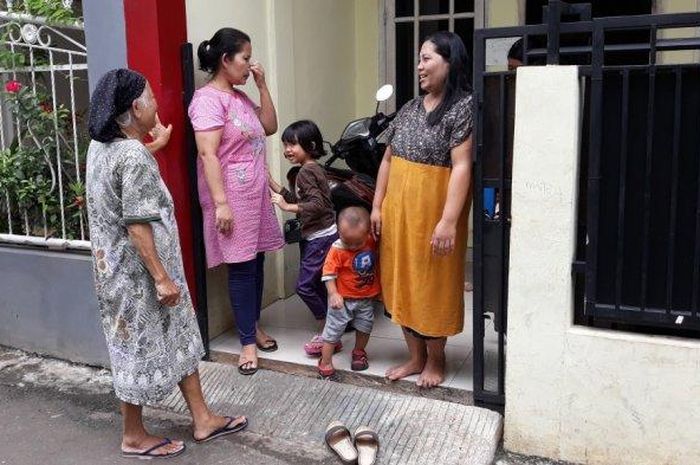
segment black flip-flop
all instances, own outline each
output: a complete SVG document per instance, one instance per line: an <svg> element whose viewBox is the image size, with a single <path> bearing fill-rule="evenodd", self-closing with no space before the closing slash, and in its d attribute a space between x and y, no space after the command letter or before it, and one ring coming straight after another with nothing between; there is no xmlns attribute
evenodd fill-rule
<svg viewBox="0 0 700 465"><path fill-rule="evenodd" d="M238 372L242 375L248 376L254 374L258 371L258 367L253 367L245 368L246 366L255 363L251 361L247 361L244 363L239 365L238 368Z"/></svg>
<svg viewBox="0 0 700 465"><path fill-rule="evenodd" d="M224 426L214 431L204 438L200 439L193 438L195 442L199 444L207 442L215 439L221 437L238 432L244 429L248 426L248 422L247 418L241 423L231 426L235 419L236 418L227 416L225 418L229 419L228 423Z"/></svg>
<svg viewBox="0 0 700 465"><path fill-rule="evenodd" d="M257 349L263 352L273 352L278 350L278 345L276 340L274 339L268 339L264 344L260 344L256 342Z"/></svg>
<svg viewBox="0 0 700 465"><path fill-rule="evenodd" d="M184 443L181 448L173 452L166 454L154 454L153 452L158 449L173 442L170 439L166 438L158 444L144 451L140 452L128 452L122 451L122 457L126 458L149 459L166 459L175 457L181 455L185 451L186 447Z"/></svg>

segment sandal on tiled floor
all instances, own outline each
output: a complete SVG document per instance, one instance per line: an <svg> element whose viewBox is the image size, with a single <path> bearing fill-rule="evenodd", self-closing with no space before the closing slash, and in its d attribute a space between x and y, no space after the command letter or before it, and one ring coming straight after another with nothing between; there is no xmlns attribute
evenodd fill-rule
<svg viewBox="0 0 700 465"><path fill-rule="evenodd" d="M367 370L369 367L368 359L366 351L362 349L355 349L352 351L351 368L354 371L360 371Z"/></svg>
<svg viewBox="0 0 700 465"><path fill-rule="evenodd" d="M308 342L304 344L304 350L307 355L313 357L317 356L321 356L323 344L324 342L321 335L317 334ZM338 341L335 347L335 352L339 352L342 348L342 342Z"/></svg>

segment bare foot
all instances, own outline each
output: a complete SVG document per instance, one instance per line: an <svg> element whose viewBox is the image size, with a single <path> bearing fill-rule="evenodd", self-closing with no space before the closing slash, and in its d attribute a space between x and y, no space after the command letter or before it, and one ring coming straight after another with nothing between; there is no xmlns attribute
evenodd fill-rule
<svg viewBox="0 0 700 465"><path fill-rule="evenodd" d="M421 373L425 365L425 361L415 360L411 359L403 364L389 368L386 372L385 377L391 381L395 381L409 376L415 374Z"/></svg>
<svg viewBox="0 0 700 465"><path fill-rule="evenodd" d="M237 425L239 425L247 421L245 416L232 417L234 418L232 422L230 422L230 418L216 415L211 415L207 420L199 424L193 426L193 435L195 440L201 440L205 438L215 431L228 425L230 429L233 428Z"/></svg>
<svg viewBox="0 0 700 465"><path fill-rule="evenodd" d="M138 438L130 438L124 437L121 447L122 452L131 453L138 453L143 452L161 443L166 439L148 434ZM173 440L171 442L155 449L148 454L155 455L167 455L176 452L181 449L184 443L183 441Z"/></svg>
<svg viewBox="0 0 700 465"><path fill-rule="evenodd" d="M427 362L416 383L418 387L427 388L432 388L437 386L444 382L445 376L445 358L443 356L436 359L429 357Z"/></svg>
<svg viewBox="0 0 700 465"><path fill-rule="evenodd" d="M260 342L264 342L273 338L266 333L261 327L257 327L256 330L256 339Z"/></svg>

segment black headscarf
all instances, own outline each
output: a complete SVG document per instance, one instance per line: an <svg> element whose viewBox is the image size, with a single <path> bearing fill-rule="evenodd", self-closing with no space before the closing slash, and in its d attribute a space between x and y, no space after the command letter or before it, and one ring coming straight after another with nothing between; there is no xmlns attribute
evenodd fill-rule
<svg viewBox="0 0 700 465"><path fill-rule="evenodd" d="M125 137L116 121L117 117L130 109L134 101L143 94L147 82L145 77L134 71L122 68L107 72L99 81L91 97L89 115L89 132L92 139L102 142L109 142L116 138Z"/></svg>

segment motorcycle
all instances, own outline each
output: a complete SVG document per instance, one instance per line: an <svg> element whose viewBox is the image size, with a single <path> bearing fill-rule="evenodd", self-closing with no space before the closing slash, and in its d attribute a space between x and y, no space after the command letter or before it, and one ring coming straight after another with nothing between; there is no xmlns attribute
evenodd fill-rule
<svg viewBox="0 0 700 465"><path fill-rule="evenodd" d="M393 96L393 85L388 84L381 87L376 94L376 104L375 115L354 120L347 124L336 144L329 144L331 156L323 165L329 184L332 202L336 213L349 206L359 206L371 211L378 171L387 145L378 140L394 118L396 113L386 115L379 111L380 104ZM298 242L300 238L300 225L297 219L286 221L284 230L286 242ZM287 174L287 179L291 189L294 189L296 177L300 167L293 167ZM339 160L344 160L349 169L339 168L332 165Z"/></svg>

